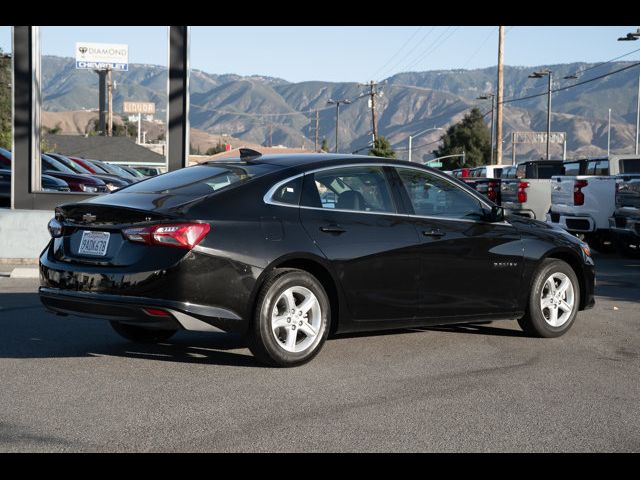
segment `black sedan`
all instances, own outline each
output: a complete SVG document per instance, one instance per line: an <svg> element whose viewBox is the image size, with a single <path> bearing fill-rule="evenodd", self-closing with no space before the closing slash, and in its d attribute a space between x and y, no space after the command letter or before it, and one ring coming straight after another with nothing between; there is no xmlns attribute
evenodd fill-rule
<svg viewBox="0 0 640 480"><path fill-rule="evenodd" d="M323 154L262 156L246 151L241 159L189 167L133 184L110 195L58 207L49 225L52 240L40 256L41 300L48 309L57 313L99 317L110 320L114 329L128 340L148 342L165 341L179 329L244 333L254 355L269 365L293 367L316 356L328 334L514 318L530 336L554 337L564 334L574 322L578 311L593 306L594 266L588 246L568 233L527 218L505 217L503 211L463 183L426 166L371 157Z"/></svg>

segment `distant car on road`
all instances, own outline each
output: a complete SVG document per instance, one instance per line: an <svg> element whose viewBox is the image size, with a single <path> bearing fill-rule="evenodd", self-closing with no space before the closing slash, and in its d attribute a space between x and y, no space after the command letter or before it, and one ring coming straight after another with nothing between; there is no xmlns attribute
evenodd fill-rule
<svg viewBox="0 0 640 480"><path fill-rule="evenodd" d="M435 170L413 163L372 157L325 154L263 156L242 152L244 157L183 168L130 186L113 194L59 206L48 226L52 239L40 257L40 298L49 311L108 319L117 333L132 341L162 342L181 329L237 332L246 336L251 351L261 361L272 366L295 366L308 361L319 352L329 332L352 332L516 318L527 334L553 338L566 333L575 320L578 311L593 306L594 264L587 245L565 231L518 216L505 217L502 210L459 181Z"/></svg>

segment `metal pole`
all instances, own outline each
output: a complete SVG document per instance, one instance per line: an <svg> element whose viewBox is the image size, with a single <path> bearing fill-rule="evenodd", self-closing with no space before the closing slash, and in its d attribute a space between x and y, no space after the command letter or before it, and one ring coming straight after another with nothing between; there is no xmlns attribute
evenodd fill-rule
<svg viewBox="0 0 640 480"><path fill-rule="evenodd" d="M138 116L138 126L137 139L137 143L140 144L141 142L141 113L139 113Z"/></svg>
<svg viewBox="0 0 640 480"><path fill-rule="evenodd" d="M338 153L338 135L339 115L339 108L340 104L339 100L336 104L337 111L336 112L336 132L335 137L336 135L335 143L336 141L335 149L335 153Z"/></svg>
<svg viewBox="0 0 640 480"><path fill-rule="evenodd" d="M546 159L550 161L550 144L551 122L551 99L552 77L552 73L553 72L549 71L548 76L548 103L547 122L547 126Z"/></svg>
<svg viewBox="0 0 640 480"><path fill-rule="evenodd" d="M607 157L609 157L610 153L610 148L611 128L611 108L609 108L608 111L608 131L607 150Z"/></svg>
<svg viewBox="0 0 640 480"><path fill-rule="evenodd" d="M107 79L108 105L107 128L107 135L112 137L113 131L113 107L112 103L113 99L113 92L112 71L111 67L108 67L107 72Z"/></svg>
<svg viewBox="0 0 640 480"><path fill-rule="evenodd" d="M565 136L563 144L563 161L566 161L566 157L567 145L566 133L565 132Z"/></svg>
<svg viewBox="0 0 640 480"><path fill-rule="evenodd" d="M409 138L408 153L408 161L411 162L412 160L412 137L410 134Z"/></svg>
<svg viewBox="0 0 640 480"><path fill-rule="evenodd" d="M495 100L495 96L490 97L492 101L491 120L491 153L490 160L489 164L493 165L494 163L494 146L495 124L494 120Z"/></svg>
<svg viewBox="0 0 640 480"><path fill-rule="evenodd" d="M512 165L516 165L516 148L515 137L516 139L515 133L512 133Z"/></svg>
<svg viewBox="0 0 640 480"><path fill-rule="evenodd" d="M638 83L638 87L637 108L636 129L636 135L635 154L638 155L639 151L639 145L638 147L639 142L640 124L640 77L639 75Z"/></svg>
<svg viewBox="0 0 640 480"><path fill-rule="evenodd" d="M99 75L99 120L98 125L99 135L106 135L106 109L107 111L106 102L106 70L99 70L95 72Z"/></svg>
<svg viewBox="0 0 640 480"><path fill-rule="evenodd" d="M497 79L497 91L496 104L497 108L496 119L496 164L501 166L503 150L502 147L503 125L503 93L504 77L503 73L504 51L504 26L499 26L498 66Z"/></svg>

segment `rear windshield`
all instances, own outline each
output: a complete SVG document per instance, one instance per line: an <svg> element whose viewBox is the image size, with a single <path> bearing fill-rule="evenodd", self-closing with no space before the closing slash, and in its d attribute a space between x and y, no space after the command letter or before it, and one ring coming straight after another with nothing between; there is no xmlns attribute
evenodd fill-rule
<svg viewBox="0 0 640 480"><path fill-rule="evenodd" d="M628 159L620 161L620 169L621 173L629 173L640 174L640 158L636 159Z"/></svg>
<svg viewBox="0 0 640 480"><path fill-rule="evenodd" d="M586 175L591 175L604 176L609 174L609 160L595 160L591 161L587 164L586 171Z"/></svg>
<svg viewBox="0 0 640 480"><path fill-rule="evenodd" d="M254 178L270 172L277 168L273 165L237 163L239 164L224 164L213 166L209 165L193 166L146 179L122 189L122 191L129 193L148 193L185 195L197 197L207 195L233 184L246 182Z"/></svg>
<svg viewBox="0 0 640 480"><path fill-rule="evenodd" d="M562 175L563 168L562 164L538 164L537 173L537 179L549 179L555 175Z"/></svg>

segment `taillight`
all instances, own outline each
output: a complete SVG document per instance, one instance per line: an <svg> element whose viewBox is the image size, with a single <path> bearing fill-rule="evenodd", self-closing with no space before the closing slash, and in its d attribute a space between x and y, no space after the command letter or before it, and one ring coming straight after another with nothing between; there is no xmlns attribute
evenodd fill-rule
<svg viewBox="0 0 640 480"><path fill-rule="evenodd" d="M524 182L520 181L518 185L517 194L517 199L519 203L523 203L527 202L527 194L526 190L529 186L529 182Z"/></svg>
<svg viewBox="0 0 640 480"><path fill-rule="evenodd" d="M140 227L135 227L124 229L122 233L127 240L138 243L143 243L149 245L159 245L190 249L194 247L207 235L210 230L210 225L205 223L181 223L179 224L165 224Z"/></svg>
<svg viewBox="0 0 640 480"><path fill-rule="evenodd" d="M497 199L498 186L498 182L490 182L488 183L487 192L487 196L490 200L495 202Z"/></svg>
<svg viewBox="0 0 640 480"><path fill-rule="evenodd" d="M64 229L63 225L60 221L55 218L52 218L49 222L47 226L49 232L52 238L58 238L63 236Z"/></svg>
<svg viewBox="0 0 640 480"><path fill-rule="evenodd" d="M155 308L145 307L143 307L143 311L147 314L151 316L160 316L164 317L171 316L167 311Z"/></svg>
<svg viewBox="0 0 640 480"><path fill-rule="evenodd" d="M574 190L573 197L575 206L579 206L584 205L584 193L580 190L588 185L588 180L576 180L574 183Z"/></svg>

